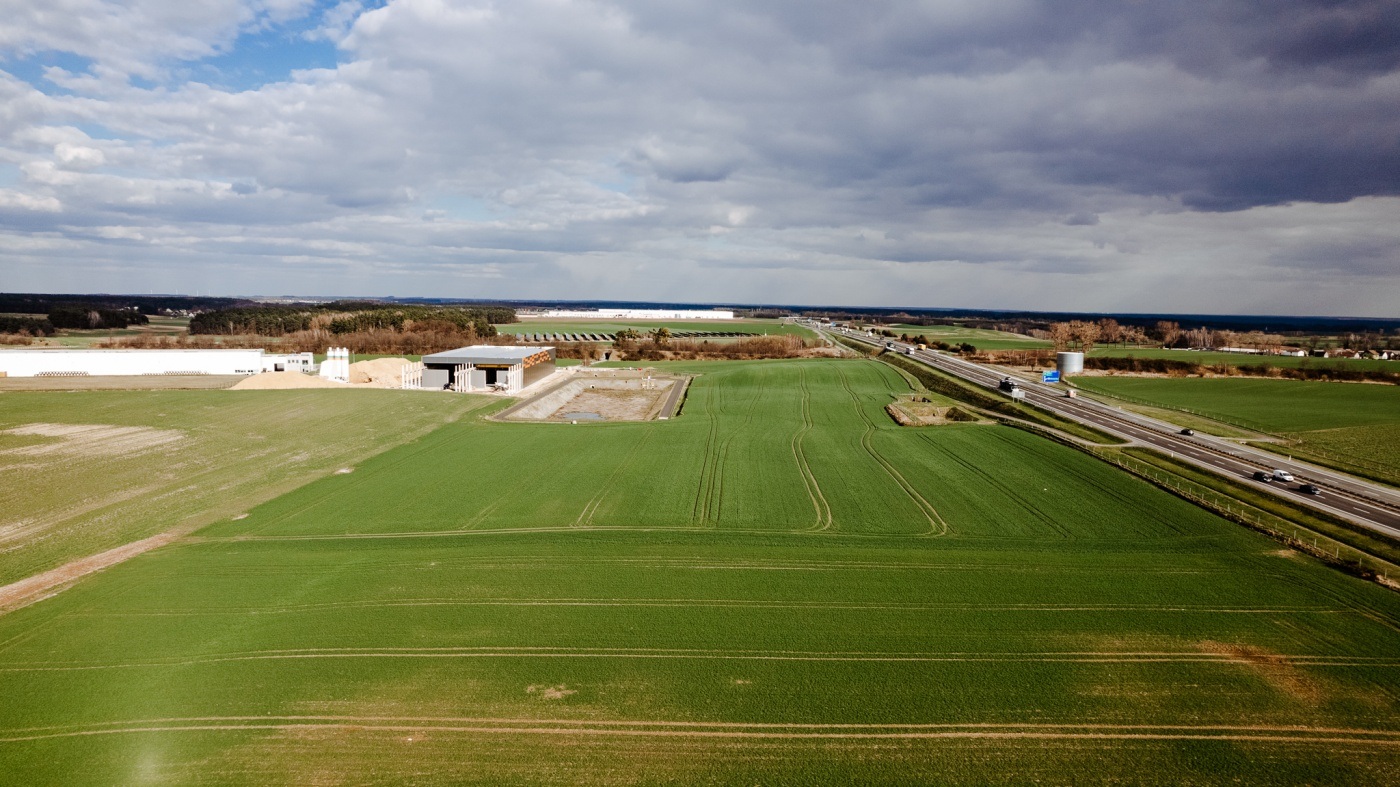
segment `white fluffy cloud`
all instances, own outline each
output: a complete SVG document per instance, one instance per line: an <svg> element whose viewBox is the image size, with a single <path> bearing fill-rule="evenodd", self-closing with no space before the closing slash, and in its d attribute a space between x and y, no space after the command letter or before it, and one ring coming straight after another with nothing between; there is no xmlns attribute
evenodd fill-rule
<svg viewBox="0 0 1400 787"><path fill-rule="evenodd" d="M1098 7L1030 2L817 4L803 3L403 0L311 6L309 0L191 3L66 0L39 10L26 4L0 32L0 54L15 62L57 51L88 59L88 68L50 68L44 80L0 74L0 233L7 288L57 289L79 280L83 289L456 295L466 297L573 297L1089 309L1390 314L1400 296L1391 280L1399 265L1399 47L1374 45L1360 58L1335 13L1306 28L1262 20L1244 3L1219 2L1195 14L1132 6L1106 14ZM340 63L239 91L212 87L171 66L244 49L291 60L308 41L335 42Z"/></svg>

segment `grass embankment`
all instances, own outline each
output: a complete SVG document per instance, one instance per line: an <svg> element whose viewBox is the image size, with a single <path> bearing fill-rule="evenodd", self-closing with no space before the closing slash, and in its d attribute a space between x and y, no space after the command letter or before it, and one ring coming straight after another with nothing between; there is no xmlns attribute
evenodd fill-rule
<svg viewBox="0 0 1400 787"><path fill-rule="evenodd" d="M745 783L1384 783L1393 771L1400 704L1400 596L1337 572L1069 447L1002 425L901 429L882 414L883 405L909 388L891 366L848 359L667 365L696 374L683 416L669 421L587 425L505 424L469 417L204 530L195 539L134 559L47 601L0 618L0 764L14 783L64 782L251 783L430 782Z"/></svg>
<svg viewBox="0 0 1400 787"><path fill-rule="evenodd" d="M1354 570L1377 567L1377 561L1388 563L1392 577L1400 567L1400 543L1341 519L1257 490L1249 486L1200 469L1151 449L1131 447L1118 452L1171 475L1190 484L1184 489L1194 493L1214 510L1225 513L1248 514L1247 524L1300 547L1312 546L1318 555L1334 558L1344 566Z"/></svg>
<svg viewBox="0 0 1400 787"><path fill-rule="evenodd" d="M426 432L488 400L391 391L206 391L129 391L7 392L0 395L0 511L0 585L176 527L205 523L234 514Z"/></svg>
<svg viewBox="0 0 1400 787"><path fill-rule="evenodd" d="M1289 441L1285 444L1257 442L1258 447L1395 485L1400 485L1400 386L1386 385L1248 379L1194 378L1173 379L1116 377L1078 377L1074 383L1084 389L1134 402L1184 412L1280 436ZM1170 419L1195 428L1199 423L1185 423L1182 418ZM1223 433L1204 424L1206 431Z"/></svg>

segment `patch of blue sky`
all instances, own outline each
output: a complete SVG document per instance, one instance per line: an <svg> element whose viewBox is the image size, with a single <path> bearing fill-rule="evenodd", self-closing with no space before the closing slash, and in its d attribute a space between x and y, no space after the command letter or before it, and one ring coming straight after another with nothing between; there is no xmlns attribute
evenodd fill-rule
<svg viewBox="0 0 1400 787"><path fill-rule="evenodd" d="M33 87L37 90L48 95L70 95L71 91L48 80L45 70L56 67L75 74L86 73L93 63L91 59L67 52L52 50L38 52L21 57L0 61L0 68Z"/></svg>
<svg viewBox="0 0 1400 787"><path fill-rule="evenodd" d="M15 186L20 180L20 170L18 166L13 164L0 164L0 187Z"/></svg>
<svg viewBox="0 0 1400 787"><path fill-rule="evenodd" d="M118 132L98 123L92 123L75 123L73 126L87 135L90 139L99 140L122 140L131 139L133 135Z"/></svg>
<svg viewBox="0 0 1400 787"><path fill-rule="evenodd" d="M309 38L304 34L315 26L308 24L282 26L274 30L240 36L228 52L183 65L177 75L184 81L201 82L221 89L236 91L254 90L268 84L291 81L296 70L335 68L339 59L335 44L322 38Z"/></svg>

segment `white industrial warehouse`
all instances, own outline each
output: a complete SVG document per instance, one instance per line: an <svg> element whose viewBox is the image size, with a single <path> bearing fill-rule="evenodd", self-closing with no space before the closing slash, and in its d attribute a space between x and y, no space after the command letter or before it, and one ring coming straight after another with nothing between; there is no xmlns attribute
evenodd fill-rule
<svg viewBox="0 0 1400 787"><path fill-rule="evenodd" d="M72 376L205 375L248 375L278 371L312 371L315 367L313 353L275 354L255 349L0 349L0 376L17 377Z"/></svg>
<svg viewBox="0 0 1400 787"><path fill-rule="evenodd" d="M585 310L549 309L542 312L538 316L549 318L588 319L662 320L672 319L687 320L735 320L735 312L731 310L637 309L603 309Z"/></svg>

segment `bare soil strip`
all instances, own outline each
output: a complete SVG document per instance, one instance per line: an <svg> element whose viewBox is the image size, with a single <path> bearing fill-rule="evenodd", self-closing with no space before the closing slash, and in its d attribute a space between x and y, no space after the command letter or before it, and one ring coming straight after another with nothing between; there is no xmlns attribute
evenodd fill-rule
<svg viewBox="0 0 1400 787"><path fill-rule="evenodd" d="M177 528L78 560L5 586L0 586L0 613L30 604L56 594L81 578L115 565L145 552L165 546L198 529L199 525L177 527Z"/></svg>

